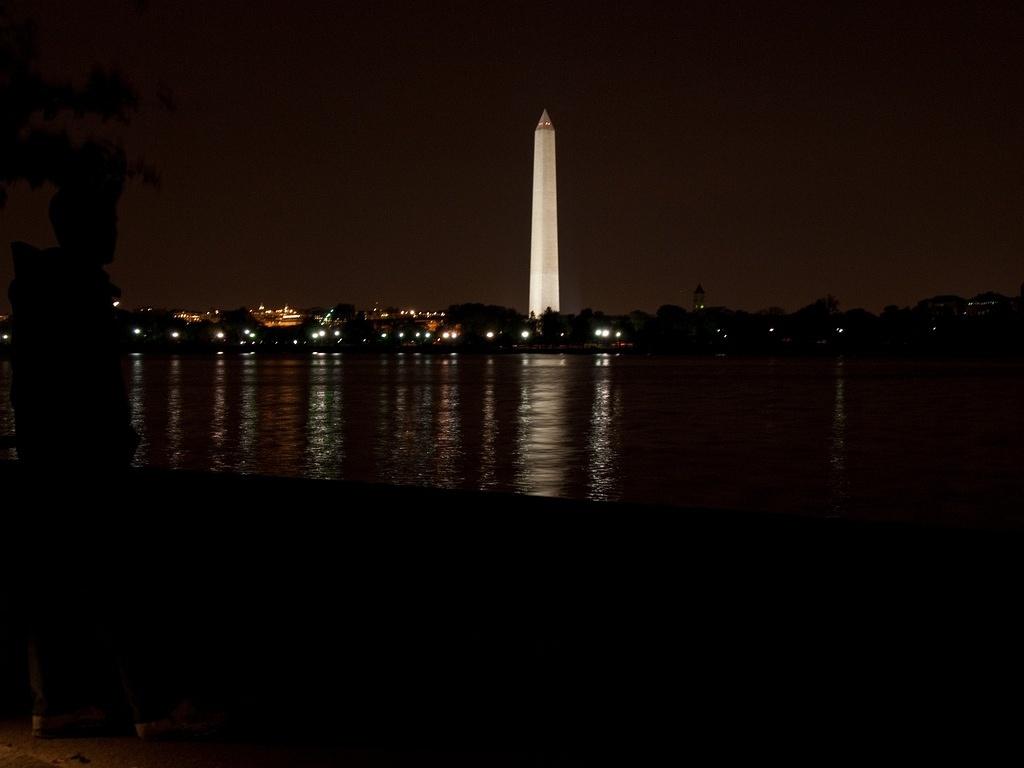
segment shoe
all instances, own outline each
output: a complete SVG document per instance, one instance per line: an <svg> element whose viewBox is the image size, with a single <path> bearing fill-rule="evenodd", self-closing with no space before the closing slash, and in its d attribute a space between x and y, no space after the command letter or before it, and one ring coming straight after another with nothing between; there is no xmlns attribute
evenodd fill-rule
<svg viewBox="0 0 1024 768"><path fill-rule="evenodd" d="M37 738L67 738L93 736L108 730L112 727L110 713L98 707L90 706L68 713L57 715L32 715L32 735Z"/></svg>
<svg viewBox="0 0 1024 768"><path fill-rule="evenodd" d="M215 735L223 730L226 718L223 712L202 712L187 701L183 701L167 717L152 721L135 723L136 734L142 739L147 741L201 739Z"/></svg>

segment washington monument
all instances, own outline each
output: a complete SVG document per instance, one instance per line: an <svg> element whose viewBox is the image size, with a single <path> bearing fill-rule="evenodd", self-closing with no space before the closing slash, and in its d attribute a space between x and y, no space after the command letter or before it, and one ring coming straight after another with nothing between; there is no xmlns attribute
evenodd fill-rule
<svg viewBox="0 0 1024 768"><path fill-rule="evenodd" d="M539 317L549 306L553 311L559 311L559 286L555 142L555 129L545 108L535 129L533 182L531 257L529 312Z"/></svg>

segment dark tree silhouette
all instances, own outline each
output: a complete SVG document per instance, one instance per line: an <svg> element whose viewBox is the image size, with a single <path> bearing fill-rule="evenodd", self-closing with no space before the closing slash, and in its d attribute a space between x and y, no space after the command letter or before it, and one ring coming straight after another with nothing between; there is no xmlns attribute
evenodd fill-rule
<svg viewBox="0 0 1024 768"><path fill-rule="evenodd" d="M24 181L34 188L48 182L60 187L65 183L78 148L63 123L68 118L97 116L103 120L127 123L140 106L139 95L116 70L95 67L80 86L67 81L55 81L44 78L36 69L37 51L35 25L31 20L16 18L8 3L0 0L0 209L5 205L11 185ZM156 183L158 179L155 169L140 160L130 164L124 161L124 150L110 145L107 150L123 169L125 177L137 177L148 183Z"/></svg>
<svg viewBox="0 0 1024 768"><path fill-rule="evenodd" d="M545 343L556 344L560 342L564 336L565 331L568 325L558 312L553 311L549 306L541 317L541 333Z"/></svg>

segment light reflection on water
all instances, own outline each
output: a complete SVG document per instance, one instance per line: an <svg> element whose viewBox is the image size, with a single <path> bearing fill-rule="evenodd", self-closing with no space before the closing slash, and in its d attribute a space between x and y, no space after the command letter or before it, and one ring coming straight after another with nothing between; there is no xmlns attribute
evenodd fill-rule
<svg viewBox="0 0 1024 768"><path fill-rule="evenodd" d="M147 433L144 427L143 420L146 405L144 398L145 393L144 378L145 365L142 354L133 354L130 358L128 389L129 403L131 409L133 426L139 436L139 442L135 455L135 461L140 464L148 464L148 444Z"/></svg>
<svg viewBox="0 0 1024 768"><path fill-rule="evenodd" d="M519 492L547 496L564 496L567 467L566 449L570 446L566 426L566 387L561 372L565 364L565 357L523 357L520 364L519 403L517 418L517 435L514 459L516 471L514 489Z"/></svg>
<svg viewBox="0 0 1024 768"><path fill-rule="evenodd" d="M169 466L180 469L186 457L182 455L183 433L182 424L183 416L181 359L176 356L171 359L169 363L167 394L167 458Z"/></svg>
<svg viewBox="0 0 1024 768"><path fill-rule="evenodd" d="M617 432L615 419L621 406L618 389L614 387L609 357L595 357L592 408L587 445L588 470L590 483L588 497L597 500L615 500L618 495L618 481Z"/></svg>
<svg viewBox="0 0 1024 768"><path fill-rule="evenodd" d="M0 437L13 437L15 433L15 425L13 413L9 401L9 396L11 385L11 370L9 360L0 358ZM0 459L6 460L16 458L16 453L13 447L5 447L0 444Z"/></svg>
<svg viewBox="0 0 1024 768"><path fill-rule="evenodd" d="M434 439L436 447L435 466L435 484L441 487L453 488L461 486L464 474L461 438L460 400L458 359L455 355L441 360L438 372L438 399L434 408L436 430Z"/></svg>
<svg viewBox="0 0 1024 768"><path fill-rule="evenodd" d="M308 439L306 449L305 470L303 474L310 477L327 478L334 476L343 463L345 447L342 407L344 396L340 367L343 363L341 359L318 356L312 363L310 374L308 410L306 422Z"/></svg>
<svg viewBox="0 0 1024 768"><path fill-rule="evenodd" d="M215 361L214 376L212 384L212 411L210 419L210 438L211 468L220 470L227 469L230 465L225 459L225 447L227 436L226 420L227 402L227 364L222 356L218 356Z"/></svg>
<svg viewBox="0 0 1024 768"><path fill-rule="evenodd" d="M835 365L835 388L833 412L830 457L830 486L832 494L830 505L832 515L839 516L845 514L849 492L846 468L846 418L845 395L844 361L840 358Z"/></svg>
<svg viewBox="0 0 1024 768"><path fill-rule="evenodd" d="M244 472L259 472L259 465L254 451L257 439L257 432L260 410L256 408L258 383L257 358L247 355L240 358L240 368L241 388L239 407L235 410L239 424L239 449L235 467Z"/></svg>
<svg viewBox="0 0 1024 768"><path fill-rule="evenodd" d="M540 355L500 356L402 354L374 356L129 356L125 367L133 421L142 438L136 458L138 464L497 490L572 497L839 515L1019 518L1023 493L1024 361L749 360ZM0 436L13 434L14 423L7 396L0 398ZM10 390L10 362L0 357L0 387Z"/></svg>
<svg viewBox="0 0 1024 768"><path fill-rule="evenodd" d="M496 408L494 359L489 357L486 362L486 367L483 373L482 434L479 454L480 472L479 488L485 490L494 488L496 483L497 417Z"/></svg>

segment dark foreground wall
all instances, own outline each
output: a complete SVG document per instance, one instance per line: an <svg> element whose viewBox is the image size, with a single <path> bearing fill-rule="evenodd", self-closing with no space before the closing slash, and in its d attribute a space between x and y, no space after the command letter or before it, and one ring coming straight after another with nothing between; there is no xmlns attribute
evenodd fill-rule
<svg viewBox="0 0 1024 768"><path fill-rule="evenodd" d="M958 700L978 686L1019 680L1024 657L1017 609L1024 566L1018 533L802 519L718 511L653 508L328 482L156 471L135 471L113 487L97 487L60 473L29 478L15 464L1 464L5 656L0 682L10 694L21 675L20 618L70 585L101 609L163 622L168 663L197 687L225 700L239 725L260 737L342 738L355 743L485 743L506 746L670 738L681 725L748 712L815 711L867 698L873 717Z"/></svg>

